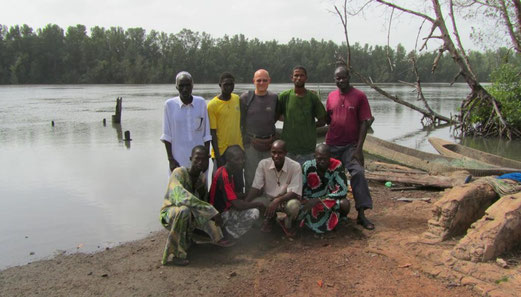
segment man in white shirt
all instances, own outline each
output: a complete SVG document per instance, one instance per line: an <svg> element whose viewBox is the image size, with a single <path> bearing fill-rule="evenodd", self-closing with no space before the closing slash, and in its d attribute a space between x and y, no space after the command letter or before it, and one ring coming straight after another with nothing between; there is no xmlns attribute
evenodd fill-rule
<svg viewBox="0 0 521 297"><path fill-rule="evenodd" d="M211 137L206 102L204 98L192 95L193 85L193 81L192 77L188 72L182 71L176 75L176 88L179 92L179 96L168 99L165 103L163 125L163 133L160 139L165 144L170 170L171 171L180 166L186 167L190 167L190 156L192 148L198 145L205 145L208 150L210 145Z"/></svg>
<svg viewBox="0 0 521 297"><path fill-rule="evenodd" d="M265 214L265 222L263 226L264 231L270 230L270 219L276 216L277 221L281 226L287 236L293 236L295 232L292 229L292 222L297 218L301 204L300 201L302 193L302 173L300 164L286 157L287 152L285 142L281 140L276 140L271 147L271 158L264 159L259 162L251 188L246 197L246 201L262 202L266 208Z"/></svg>

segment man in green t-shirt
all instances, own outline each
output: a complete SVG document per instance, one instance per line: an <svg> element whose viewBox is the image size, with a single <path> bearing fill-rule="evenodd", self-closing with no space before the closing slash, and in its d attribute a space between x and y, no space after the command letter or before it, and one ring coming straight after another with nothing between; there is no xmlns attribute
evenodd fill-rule
<svg viewBox="0 0 521 297"><path fill-rule="evenodd" d="M293 69L291 78L294 84L294 88L283 92L279 94L279 103L277 107L280 115L282 115L284 123L281 137L286 143L288 153L288 157L298 162L302 165L305 161L313 159L316 145L316 127L324 126L326 122L326 112L324 107L316 93L306 89L305 84L307 80L307 72L305 68L301 66L296 66Z"/></svg>

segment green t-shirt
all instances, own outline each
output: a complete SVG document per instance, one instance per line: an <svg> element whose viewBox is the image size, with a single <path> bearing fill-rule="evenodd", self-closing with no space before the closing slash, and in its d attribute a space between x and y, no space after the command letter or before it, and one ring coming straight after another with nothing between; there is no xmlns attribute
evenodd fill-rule
<svg viewBox="0 0 521 297"><path fill-rule="evenodd" d="M294 89L290 89L279 94L279 103L277 107L280 114L284 115L284 120L283 131L281 137L286 143L286 147L289 153L298 154L308 154L314 152L316 145L316 128L315 119L320 119L326 117L326 111L318 96L313 92L307 90L306 94L302 97L296 96Z"/></svg>

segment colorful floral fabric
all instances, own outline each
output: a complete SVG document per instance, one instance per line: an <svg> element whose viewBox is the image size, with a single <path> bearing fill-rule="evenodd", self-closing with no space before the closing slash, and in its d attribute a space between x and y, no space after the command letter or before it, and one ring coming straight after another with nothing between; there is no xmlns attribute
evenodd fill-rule
<svg viewBox="0 0 521 297"><path fill-rule="evenodd" d="M339 160L330 157L330 164L323 176L319 176L316 165L316 160L306 161L302 167L303 175L303 200L320 198L321 202L316 204L310 211L300 213L299 217L301 226L305 225L317 233L323 233L334 229L338 223L340 215L340 200L346 198L348 190L347 179L344 168Z"/></svg>
<svg viewBox="0 0 521 297"><path fill-rule="evenodd" d="M208 195L205 176L203 172L194 183L189 174L189 170L184 167L178 167L172 172L160 215L161 224L170 231L165 248L162 262L165 263L169 255L173 253L175 258L186 258L188 249L190 245L193 231L197 228L207 233L214 242L218 241L223 237L221 229L211 220L218 212L212 205L205 201Z"/></svg>

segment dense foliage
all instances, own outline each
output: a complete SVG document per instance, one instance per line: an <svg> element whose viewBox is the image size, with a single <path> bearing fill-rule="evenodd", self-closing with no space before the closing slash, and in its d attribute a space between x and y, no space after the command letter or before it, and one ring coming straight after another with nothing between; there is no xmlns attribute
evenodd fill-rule
<svg viewBox="0 0 521 297"><path fill-rule="evenodd" d="M518 129L521 129L521 67L510 64L503 64L491 73L491 77L492 85L487 88L490 94L499 101L502 113L507 123L512 126ZM486 122L490 117L494 115L491 104L481 104L472 114L471 119L474 125L481 125Z"/></svg>
<svg viewBox="0 0 521 297"><path fill-rule="evenodd" d="M332 73L337 55L346 53L346 46L327 41L293 39L284 45L275 41L261 41L257 39L248 39L242 34L215 38L206 33L195 32L185 29L176 34L169 34L152 30L147 34L143 28L130 28L125 30L120 27L103 28L99 27L90 28L90 35L84 25L69 26L66 31L56 25L51 24L35 31L27 25L7 27L0 25L0 84L93 83L172 83L176 73L184 69L192 73L196 82L215 82L221 72L230 71L236 76L238 82L250 82L253 72L262 67L270 71L274 82L289 82L289 74L294 65L307 66L310 82L332 82ZM353 67L376 82L414 81L415 77L410 70L411 65L408 56L415 52L407 53L404 47L400 45L395 49L379 46L360 45L356 43L351 47ZM418 71L423 82L450 82L459 71L448 55L443 56L436 71L431 73L432 63L438 51L424 52L417 57ZM506 58L516 65L521 65L521 59L501 48L498 52L470 52L470 60L480 81L488 81L490 73Z"/></svg>

